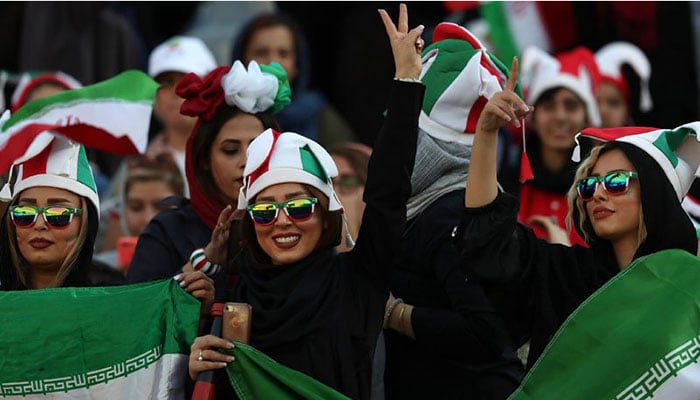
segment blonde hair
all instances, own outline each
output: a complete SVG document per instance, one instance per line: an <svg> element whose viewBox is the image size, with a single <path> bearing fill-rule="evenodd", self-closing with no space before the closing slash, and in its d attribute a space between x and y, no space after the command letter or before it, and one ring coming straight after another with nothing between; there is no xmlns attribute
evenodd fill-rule
<svg viewBox="0 0 700 400"><path fill-rule="evenodd" d="M578 227L586 243L591 244L595 237L595 232L593 231L587 215L585 204L578 196L577 189L577 185L580 180L589 176L593 168L602 154L614 149L623 150L611 144L607 143L606 144L595 146L588 157L582 161L576 172L573 184L567 194L568 211L566 218L566 225L567 231L571 232L574 225L574 210L576 210L579 216ZM639 220L639 228L637 234L637 247L646 239L647 233L642 206L640 207Z"/></svg>
<svg viewBox="0 0 700 400"><path fill-rule="evenodd" d="M80 226L77 241L59 268L54 280L54 287L60 287L63 283L71 271L73 265L76 261L79 255L87 236L88 226L88 206L85 198L80 195L82 213L80 220ZM6 228L9 233L9 250L12 264L16 271L20 282L27 288L31 288L31 279L32 267L28 261L22 256L17 244L17 240L16 228L10 218L6 218ZM17 204L14 200L11 205Z"/></svg>

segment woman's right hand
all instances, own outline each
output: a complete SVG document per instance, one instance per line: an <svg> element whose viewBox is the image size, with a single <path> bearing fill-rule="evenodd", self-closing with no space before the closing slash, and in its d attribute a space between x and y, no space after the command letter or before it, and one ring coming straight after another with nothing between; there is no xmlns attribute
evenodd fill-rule
<svg viewBox="0 0 700 400"><path fill-rule="evenodd" d="M509 123L513 123L518 129L521 125L519 119L525 117L533 111L535 107L528 107L524 102L514 91L516 85L518 73L518 60L514 56L506 87L503 91L499 92L492 96L485 106L477 122L477 132L490 132L495 134L500 128L505 126Z"/></svg>
<svg viewBox="0 0 700 400"><path fill-rule="evenodd" d="M230 349L234 347L233 343L225 339L212 335L197 337L191 346L191 350L188 368L191 379L195 381L200 373L210 370L225 368L229 362L235 361L235 357L218 352L213 348L226 348Z"/></svg>
<svg viewBox="0 0 700 400"><path fill-rule="evenodd" d="M419 79L422 68L422 64L421 53L425 42L420 37L424 29L422 24L408 32L408 14L406 4L400 3L398 28L384 9L378 10L382 19L391 45L395 63L397 78Z"/></svg>

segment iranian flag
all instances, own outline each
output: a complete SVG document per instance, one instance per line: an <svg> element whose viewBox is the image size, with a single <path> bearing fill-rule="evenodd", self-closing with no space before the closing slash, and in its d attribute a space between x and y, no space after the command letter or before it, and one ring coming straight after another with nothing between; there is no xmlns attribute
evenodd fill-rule
<svg viewBox="0 0 700 400"><path fill-rule="evenodd" d="M572 5L568 2L526 1L483 1L479 7L480 14L489 25L489 34L494 51L501 60L510 60L515 56L520 56L525 48L530 45L534 45L546 52L551 52L564 49L573 46L577 40L577 30Z"/></svg>
<svg viewBox="0 0 700 400"><path fill-rule="evenodd" d="M6 292L0 292L0 397L14 399L34 399L41 398L125 400L146 399L184 399L184 389L190 345L197 334L200 309L200 303L171 279L153 282L113 287L67 288Z"/></svg>
<svg viewBox="0 0 700 400"><path fill-rule="evenodd" d="M158 85L146 74L137 70L129 70L107 80L82 88L68 91L27 103L8 119L9 111L0 122L0 173L4 172L15 162L20 162L32 157L48 146L57 133L88 147L122 155L136 154L145 152L148 140L148 133L153 102Z"/></svg>
<svg viewBox="0 0 700 400"><path fill-rule="evenodd" d="M251 346L234 340L235 348L222 350L234 356L236 360L228 364L226 371L230 381L240 400L272 399L277 400L350 400L347 396L305 374L280 364Z"/></svg>
<svg viewBox="0 0 700 400"><path fill-rule="evenodd" d="M700 300L700 259L682 250L665 250L636 260L584 302L564 323L526 377L521 386L509 399L514 400L536 399L541 400L555 399L676 400L697 400L700 396Z"/></svg>

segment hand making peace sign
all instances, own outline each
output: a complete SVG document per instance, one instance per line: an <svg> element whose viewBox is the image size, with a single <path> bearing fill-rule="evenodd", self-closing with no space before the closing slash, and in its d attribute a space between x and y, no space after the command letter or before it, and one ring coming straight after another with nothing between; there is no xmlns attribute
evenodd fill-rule
<svg viewBox="0 0 700 400"><path fill-rule="evenodd" d="M384 24L391 45L395 63L397 78L412 79L419 79L422 67L421 54L424 44L420 36L424 30L424 26L420 25L408 32L408 14L406 4L400 3L398 29L384 9L378 10Z"/></svg>
<svg viewBox="0 0 700 400"><path fill-rule="evenodd" d="M516 85L518 73L518 62L517 57L514 57L505 89L491 97L485 107L478 121L477 127L477 131L491 132L496 133L498 129L512 122L518 129L521 125L519 119L524 117L534 111L534 107L528 107L524 102L514 91Z"/></svg>

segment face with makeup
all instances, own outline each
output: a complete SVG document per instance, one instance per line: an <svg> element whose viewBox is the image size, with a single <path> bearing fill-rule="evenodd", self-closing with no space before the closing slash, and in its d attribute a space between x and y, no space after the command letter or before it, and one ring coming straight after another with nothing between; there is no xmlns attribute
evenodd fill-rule
<svg viewBox="0 0 700 400"><path fill-rule="evenodd" d="M78 242L81 224L81 215L74 215L70 223L66 227L56 228L46 223L43 215L38 215L34 224L27 228L15 227L17 244L21 255L36 270L57 273L61 266ZM16 204L21 206L25 205L38 207L55 206L78 208L82 208L81 197L67 190L51 187L39 187L29 188L20 193Z"/></svg>
<svg viewBox="0 0 700 400"><path fill-rule="evenodd" d="M323 220L320 207L327 207L327 199L319 198L319 204L315 205L314 211L310 218L299 221L293 221L283 210L279 210L275 221L268 225L262 225L255 223L255 233L259 244L263 251L270 257L272 264L277 265L291 264L299 261L310 255L318 245L323 231ZM308 188L298 183L282 183L267 187L256 196L255 203L266 202L282 202L294 199L315 197Z"/></svg>
<svg viewBox="0 0 700 400"><path fill-rule="evenodd" d="M221 128L210 149L210 169L214 182L228 204L235 204L238 198L239 191L243 182L243 173L247 159L247 150L250 143L266 129L260 120L252 114L241 113L228 120Z"/></svg>
<svg viewBox="0 0 700 400"><path fill-rule="evenodd" d="M636 241L639 235L641 204L640 188L638 179L630 178L628 190L622 194L612 195L605 190L602 184L598 184L593 198L585 203L586 211L596 235L600 237L611 241L628 240L632 242ZM612 171L636 171L633 165L621 150L616 149L604 153L598 159L591 172L590 176L603 176Z"/></svg>

